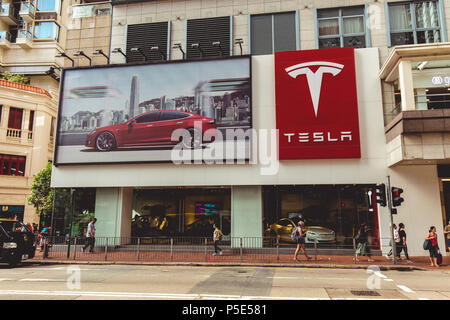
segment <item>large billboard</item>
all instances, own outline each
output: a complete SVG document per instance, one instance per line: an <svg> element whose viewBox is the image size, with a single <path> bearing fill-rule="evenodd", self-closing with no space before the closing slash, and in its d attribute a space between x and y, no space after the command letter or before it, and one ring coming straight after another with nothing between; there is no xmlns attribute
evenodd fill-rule
<svg viewBox="0 0 450 320"><path fill-rule="evenodd" d="M251 88L250 73L251 65L250 56L236 57L210 60L166 62L162 63L117 65L85 68L73 68L64 70L61 85L57 139L55 153L55 165L66 164L93 164L133 162L173 162L177 163L206 162L210 163L251 159L250 142L252 123Z"/></svg>
<svg viewBox="0 0 450 320"><path fill-rule="evenodd" d="M279 130L279 159L322 159L345 158L361 158L360 144L358 110L355 68L354 47L280 52L275 53L276 123Z"/></svg>

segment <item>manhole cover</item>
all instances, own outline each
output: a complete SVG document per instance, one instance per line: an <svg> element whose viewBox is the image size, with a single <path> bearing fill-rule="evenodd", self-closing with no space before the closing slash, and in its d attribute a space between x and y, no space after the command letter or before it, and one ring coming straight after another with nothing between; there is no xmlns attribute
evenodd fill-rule
<svg viewBox="0 0 450 320"><path fill-rule="evenodd" d="M351 290L351 292L353 295L360 296L380 296L380 294L378 292L374 291L365 291Z"/></svg>

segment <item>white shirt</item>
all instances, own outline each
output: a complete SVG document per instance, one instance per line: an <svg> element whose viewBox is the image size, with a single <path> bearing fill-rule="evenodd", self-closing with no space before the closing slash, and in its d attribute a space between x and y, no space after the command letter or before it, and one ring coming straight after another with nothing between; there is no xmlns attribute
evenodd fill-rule
<svg viewBox="0 0 450 320"><path fill-rule="evenodd" d="M86 236L87 237L95 237L95 234L96 230L94 225L91 221L88 225Z"/></svg>
<svg viewBox="0 0 450 320"><path fill-rule="evenodd" d="M400 238L399 233L397 229L394 229L394 241L398 243L399 241L400 243Z"/></svg>

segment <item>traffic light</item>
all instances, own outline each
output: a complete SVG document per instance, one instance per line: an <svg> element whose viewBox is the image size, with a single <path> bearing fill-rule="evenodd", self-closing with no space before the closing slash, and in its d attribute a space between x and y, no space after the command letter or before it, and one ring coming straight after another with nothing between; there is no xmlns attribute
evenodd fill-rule
<svg viewBox="0 0 450 320"><path fill-rule="evenodd" d="M378 184L380 185L376 185L376 194L377 198L376 202L381 205L379 206L385 207L387 203L386 200L386 189L385 184Z"/></svg>
<svg viewBox="0 0 450 320"><path fill-rule="evenodd" d="M392 196L392 207L401 206L401 204L404 200L401 196L402 192L403 194L403 189L395 187L393 187L391 188Z"/></svg>

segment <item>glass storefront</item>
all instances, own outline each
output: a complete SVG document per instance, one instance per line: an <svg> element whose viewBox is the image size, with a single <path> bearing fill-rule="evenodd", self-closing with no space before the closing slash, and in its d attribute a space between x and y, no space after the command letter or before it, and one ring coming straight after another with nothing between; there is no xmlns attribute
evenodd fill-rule
<svg viewBox="0 0 450 320"><path fill-rule="evenodd" d="M373 185L305 185L303 186L267 186L263 188L264 210L264 219L265 235L270 237L270 232L280 234L283 226L287 224L289 218L296 223L299 215L303 216L306 225L312 231L323 235L324 242L346 245L351 245L360 225L367 224L371 230L374 245L379 245L379 235L377 205L370 211L367 192L375 190ZM372 196L372 203L376 203L376 197L373 191ZM282 235L280 240L284 239Z"/></svg>
<svg viewBox="0 0 450 320"><path fill-rule="evenodd" d="M95 217L95 206L96 188L77 188L73 197L73 216L71 222L71 198L70 189L64 189L56 189L55 195L53 221L54 236L66 236L69 234L70 226L72 225L71 236L83 236L86 234L87 226L91 218ZM51 226L52 222L52 216L50 215L40 220L41 228L44 226Z"/></svg>
<svg viewBox="0 0 450 320"><path fill-rule="evenodd" d="M211 237L213 230L213 224L217 224L225 236L229 235L231 231L231 193L230 188L175 188L171 189L134 189L133 201L131 237L169 236L202 237Z"/></svg>

